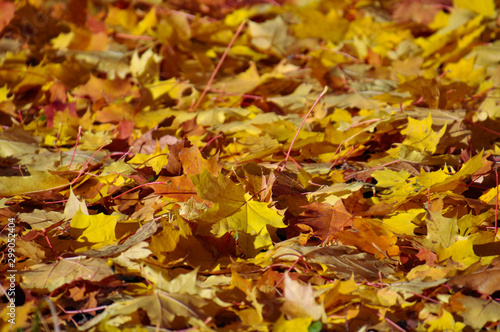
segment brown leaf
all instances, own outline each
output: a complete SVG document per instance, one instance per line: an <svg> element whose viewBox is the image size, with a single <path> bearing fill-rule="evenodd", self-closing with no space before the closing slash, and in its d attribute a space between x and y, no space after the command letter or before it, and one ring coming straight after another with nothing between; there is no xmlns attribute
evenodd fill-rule
<svg viewBox="0 0 500 332"><path fill-rule="evenodd" d="M6 27L13 18L16 9L16 5L13 3L8 2L4 1L0 1L0 12L2 12L2 15L0 19L0 33Z"/></svg>
<svg viewBox="0 0 500 332"><path fill-rule="evenodd" d="M481 266L478 264L470 268L471 271L451 279L447 284L452 287L468 288L476 291L482 294L486 294L490 295L495 292L500 290L500 258L496 258L487 266Z"/></svg>
<svg viewBox="0 0 500 332"><path fill-rule="evenodd" d="M399 255L399 248L396 246L397 238L394 234L383 227L382 223L374 219L354 218L352 229L340 231L334 235L336 238L346 245L354 245L360 250L374 254L380 258L388 256Z"/></svg>
<svg viewBox="0 0 500 332"><path fill-rule="evenodd" d="M333 205L326 203L318 203L316 202L306 206L307 210L300 215L304 218L299 219L301 222L310 226L314 229L314 235L318 236L320 239L325 240L335 237L339 231L352 226L352 216L345 208L341 200L339 200Z"/></svg>
<svg viewBox="0 0 500 332"><path fill-rule="evenodd" d="M86 258L73 258L71 259L64 259L52 264L40 264L31 266L29 271L20 273L22 280L21 284L23 288L36 290L44 292L50 292L66 284L78 279L87 280L93 282L98 282L109 276L113 275L111 268L106 265L106 261L102 259Z"/></svg>

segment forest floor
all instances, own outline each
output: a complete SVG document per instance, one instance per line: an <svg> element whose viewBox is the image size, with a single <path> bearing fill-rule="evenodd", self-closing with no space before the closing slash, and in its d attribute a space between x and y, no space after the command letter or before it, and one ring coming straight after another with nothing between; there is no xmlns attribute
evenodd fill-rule
<svg viewBox="0 0 500 332"><path fill-rule="evenodd" d="M0 2L0 220L1 276L0 331L384 331L471 331L500 329L500 237L498 233L500 140L500 21L494 0L356 1L259 0L123 1L76 0L58 1L20 0Z"/></svg>

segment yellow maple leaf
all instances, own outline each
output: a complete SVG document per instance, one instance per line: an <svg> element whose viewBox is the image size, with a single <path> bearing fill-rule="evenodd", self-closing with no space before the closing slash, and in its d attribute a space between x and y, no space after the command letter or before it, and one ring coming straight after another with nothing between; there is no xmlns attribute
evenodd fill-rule
<svg viewBox="0 0 500 332"><path fill-rule="evenodd" d="M463 268L468 267L481 259L474 253L473 244L475 236L472 236L458 241L446 248L440 248L437 252L438 260L443 261L449 257Z"/></svg>
<svg viewBox="0 0 500 332"><path fill-rule="evenodd" d="M495 2L492 0L470 1L468 0L453 0L454 7L459 7L470 10L479 14L489 17L495 17Z"/></svg>
<svg viewBox="0 0 500 332"><path fill-rule="evenodd" d="M465 82L470 85L475 85L485 80L484 72L485 72L484 68L475 69L475 61L474 57L471 57L467 59L460 59L457 63L453 63L447 64L444 68L444 72L448 72L445 77L456 81Z"/></svg>
<svg viewBox="0 0 500 332"><path fill-rule="evenodd" d="M383 220L383 224L390 230L397 234L414 235L414 230L418 226L412 222L416 219L418 215L424 213L424 209L412 209L406 212L400 212L396 213L390 217Z"/></svg>
<svg viewBox="0 0 500 332"><path fill-rule="evenodd" d="M29 176L0 176L0 195L5 197L34 192L39 192L44 190L60 188L69 184L68 180L62 177L55 175L48 171L38 171L28 166L27 168L30 174Z"/></svg>
<svg viewBox="0 0 500 332"><path fill-rule="evenodd" d="M234 232L240 247L247 253L251 255L255 254L261 249L272 245L271 237L266 227L269 226L280 228L285 227L282 216L275 210L269 208L267 203L248 200L240 209L213 225L212 232L218 236L222 236L228 232ZM251 195L245 195L245 199L250 199ZM220 210L225 209L222 206Z"/></svg>
<svg viewBox="0 0 500 332"><path fill-rule="evenodd" d="M442 211L428 211L426 220L427 228L427 234L426 238L422 240L422 243L428 248L432 250L437 250L440 248L448 248L457 241L458 233L458 226L456 217L452 218L447 218L442 215Z"/></svg>
<svg viewBox="0 0 500 332"><path fill-rule="evenodd" d="M168 156L169 150L167 145L162 150L160 147L158 142L157 142L154 153L152 155L146 154L142 154L138 153L127 163L131 164L146 165L152 168L155 173L159 174L162 168L168 164Z"/></svg>
<svg viewBox="0 0 500 332"><path fill-rule="evenodd" d="M428 152L432 155L436 150L437 145L442 137L446 131L446 124L437 133L432 128L432 118L430 112L428 116L425 120L419 120L408 117L408 127L404 129L400 132L407 137L404 139L403 144L409 145L414 147L423 152Z"/></svg>
<svg viewBox="0 0 500 332"><path fill-rule="evenodd" d="M433 320L429 322L428 331L461 331L466 325L460 322L455 322L453 315L449 312L443 309L441 309L439 314L439 318Z"/></svg>
<svg viewBox="0 0 500 332"><path fill-rule="evenodd" d="M139 79L148 81L153 79L157 76L159 69L159 64L163 57L155 53L154 53L152 49L149 49L140 56L137 50L133 53L132 58L130 64L130 71L133 76Z"/></svg>
<svg viewBox="0 0 500 332"><path fill-rule="evenodd" d="M220 237L227 233L231 233L237 241L240 248L249 256L255 256L259 251L272 245L272 241L271 236L267 227L282 228L287 227L283 222L283 217L276 209L268 207L268 203L253 201L251 195L245 193L243 187L236 185L229 179L219 174L219 177L214 177L205 168L202 174L192 176L191 178L198 191L198 195L202 198L214 202L213 207L201 216L198 222L198 233L210 232L218 237Z"/></svg>
<svg viewBox="0 0 500 332"><path fill-rule="evenodd" d="M133 32L134 34L139 35L143 34L146 32L151 32L152 28L157 25L156 11L155 7L152 7L151 9L141 21L134 27Z"/></svg>
<svg viewBox="0 0 500 332"><path fill-rule="evenodd" d="M102 213L95 215L86 215L79 210L72 219L70 226L70 234L85 246L79 250L96 249L116 242L115 228L119 217L118 215L106 215Z"/></svg>
<svg viewBox="0 0 500 332"><path fill-rule="evenodd" d="M273 331L278 332L296 331L297 332L305 332L309 331L309 327L313 321L313 319L309 317L302 318L298 318L287 320L283 314L273 326Z"/></svg>

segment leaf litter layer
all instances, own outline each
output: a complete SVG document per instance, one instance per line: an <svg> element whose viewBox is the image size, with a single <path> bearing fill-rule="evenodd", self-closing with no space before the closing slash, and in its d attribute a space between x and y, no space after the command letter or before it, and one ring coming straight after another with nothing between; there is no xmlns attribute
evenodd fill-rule
<svg viewBox="0 0 500 332"><path fill-rule="evenodd" d="M74 0L57 2L21 1L1 1L0 40L0 146L1 160L0 189L3 303L1 307L2 330L134 331L173 330L229 331L449 331L500 328L500 240L497 232L500 144L498 11L493 1L325 1L155 1L119 2ZM15 324L9 320L9 299L17 303ZM7 270L17 270L12 289ZM9 246L15 234L15 249Z"/></svg>

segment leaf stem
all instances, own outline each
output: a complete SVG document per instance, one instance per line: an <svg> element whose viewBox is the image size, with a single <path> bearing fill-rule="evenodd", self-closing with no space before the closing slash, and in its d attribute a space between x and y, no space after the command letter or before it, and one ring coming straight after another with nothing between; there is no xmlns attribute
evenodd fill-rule
<svg viewBox="0 0 500 332"><path fill-rule="evenodd" d="M207 84L200 97L194 106L191 111L194 112L199 106L204 98L212 83L216 75L220 69L230 49L234 43L241 32L243 28L246 23L245 19L240 25L237 30L221 57L220 61L218 63Z"/></svg>
<svg viewBox="0 0 500 332"><path fill-rule="evenodd" d="M304 118L297 131L291 143L287 153L282 167L280 171L283 171L289 158L290 158L290 154L295 141L297 137L305 122L311 113L312 111L320 100L326 93L328 90L328 86L325 86L325 87L322 92L316 100Z"/></svg>
<svg viewBox="0 0 500 332"><path fill-rule="evenodd" d="M469 120L468 119L464 119L464 121L468 122L486 131L496 135L500 136L500 132L497 132L488 128L477 123Z"/></svg>
<svg viewBox="0 0 500 332"><path fill-rule="evenodd" d="M76 153L80 138L82 129L82 126L79 126L78 128L78 132L74 149L72 155L71 160L68 166L68 170L70 170ZM60 130L58 133L58 138L60 134ZM56 145L57 143L57 138L56 140Z"/></svg>
<svg viewBox="0 0 500 332"><path fill-rule="evenodd" d="M394 322L388 318L383 315L379 313L377 313L377 317L378 316L386 321L386 322L397 330L399 331L406 332L406 330L402 328Z"/></svg>
<svg viewBox="0 0 500 332"><path fill-rule="evenodd" d="M498 169L498 165L495 164L495 172L496 188L496 192L495 211L495 216L494 214L495 223L494 221L495 231L494 233L496 238L497 235L498 229L498 219L499 199L499 182Z"/></svg>

